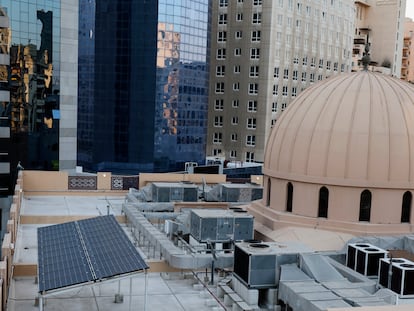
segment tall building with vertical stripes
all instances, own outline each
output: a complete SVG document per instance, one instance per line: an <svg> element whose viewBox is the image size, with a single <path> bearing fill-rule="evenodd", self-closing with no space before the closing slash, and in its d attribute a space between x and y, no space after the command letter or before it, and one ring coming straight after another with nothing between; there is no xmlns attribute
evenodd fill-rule
<svg viewBox="0 0 414 311"><path fill-rule="evenodd" d="M214 0L212 17L209 116L208 123L207 156L221 156L230 161L249 162L264 162L264 148L270 132L279 115L302 90L320 80L351 70L352 50L355 17L353 0L324 0L318 1L268 0Z"/></svg>

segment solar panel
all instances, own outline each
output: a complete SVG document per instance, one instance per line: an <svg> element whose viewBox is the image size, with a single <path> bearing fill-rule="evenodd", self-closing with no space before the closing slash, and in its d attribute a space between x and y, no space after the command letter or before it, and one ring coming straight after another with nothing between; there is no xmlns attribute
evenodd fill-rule
<svg viewBox="0 0 414 311"><path fill-rule="evenodd" d="M38 254L39 292L62 288L91 281L95 281L128 273L144 270L148 267L125 233L112 215L104 216L56 225L38 228Z"/></svg>

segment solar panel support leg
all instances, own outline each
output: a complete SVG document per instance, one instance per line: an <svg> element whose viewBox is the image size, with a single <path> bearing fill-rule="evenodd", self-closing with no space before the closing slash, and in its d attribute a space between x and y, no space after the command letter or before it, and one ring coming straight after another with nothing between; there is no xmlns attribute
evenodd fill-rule
<svg viewBox="0 0 414 311"><path fill-rule="evenodd" d="M132 303L132 277L130 277L130 290L129 288L130 292L129 307L129 311L131 311Z"/></svg>
<svg viewBox="0 0 414 311"><path fill-rule="evenodd" d="M39 297L39 310L42 311L43 311L43 297L41 294Z"/></svg>
<svg viewBox="0 0 414 311"><path fill-rule="evenodd" d="M145 277L144 298L144 311L148 310L147 309L146 306L147 308L147 285L148 281L147 274L147 269L145 269Z"/></svg>

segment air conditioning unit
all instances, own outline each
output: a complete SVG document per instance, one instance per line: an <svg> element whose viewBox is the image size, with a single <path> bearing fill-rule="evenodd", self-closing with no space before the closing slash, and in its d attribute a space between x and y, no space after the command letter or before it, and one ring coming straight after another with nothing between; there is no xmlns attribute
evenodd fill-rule
<svg viewBox="0 0 414 311"><path fill-rule="evenodd" d="M280 266L284 264L296 263L298 254L302 252L306 252L310 251L309 248L299 243L291 243L284 245L274 242L264 243L257 241L246 241L235 244L234 261L234 275L245 287L253 289L257 289L274 288L278 286L280 275Z"/></svg>
<svg viewBox="0 0 414 311"><path fill-rule="evenodd" d="M239 241L253 238L254 230L254 220L253 216L246 213L242 213L231 210L199 209L192 209L190 216L190 233L193 238L199 242L218 242Z"/></svg>
<svg viewBox="0 0 414 311"><path fill-rule="evenodd" d="M390 258L385 258L381 259L380 258L379 276L378 282L383 286L390 289L402 297L408 298L414 297L414 262L403 258L396 258L392 259L392 263ZM391 265L391 272L390 269L390 263Z"/></svg>
<svg viewBox="0 0 414 311"><path fill-rule="evenodd" d="M348 267L364 275L369 277L373 277L378 275L379 262L381 258L385 258L388 253L387 251L370 244L366 243L352 243L348 245L346 263Z"/></svg>

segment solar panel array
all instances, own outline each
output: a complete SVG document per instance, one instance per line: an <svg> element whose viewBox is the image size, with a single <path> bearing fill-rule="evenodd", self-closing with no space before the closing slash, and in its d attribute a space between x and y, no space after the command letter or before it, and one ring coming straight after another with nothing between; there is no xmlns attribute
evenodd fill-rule
<svg viewBox="0 0 414 311"><path fill-rule="evenodd" d="M92 281L96 281L120 275L148 269L147 265L116 220L114 216L110 215L61 224L38 228L38 256L39 292L43 292Z"/></svg>

